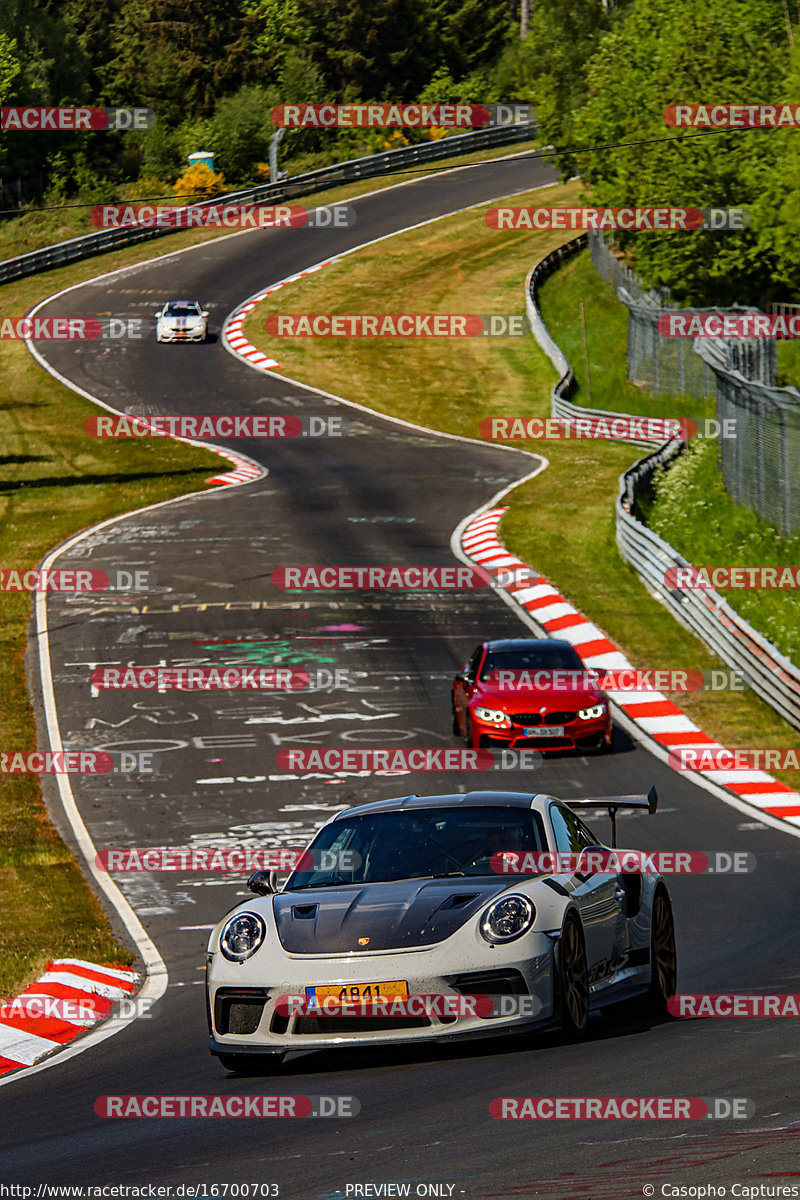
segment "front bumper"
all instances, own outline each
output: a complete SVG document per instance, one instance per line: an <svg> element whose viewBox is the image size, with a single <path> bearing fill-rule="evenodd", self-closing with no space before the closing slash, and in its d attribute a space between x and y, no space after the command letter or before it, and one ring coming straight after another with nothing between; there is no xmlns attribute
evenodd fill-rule
<svg viewBox="0 0 800 1200"><path fill-rule="evenodd" d="M599 749L603 744L610 742L612 724L610 714L589 720L575 720L563 723L563 736L547 736L548 725L537 726L543 731L540 735L525 737L524 726L518 725L505 729L492 722L479 719L471 712L470 717L475 748L489 747L493 745L516 749L562 750L566 749L585 750Z"/></svg>
<svg viewBox="0 0 800 1200"><path fill-rule="evenodd" d="M178 330L166 328L160 328L157 333L158 340L162 342L203 342L206 337L206 329L204 328L185 330Z"/></svg>
<svg viewBox="0 0 800 1200"><path fill-rule="evenodd" d="M473 961L455 970L451 955L441 953L440 946L418 951L364 953L336 958L282 956L271 968L228 963L218 952L209 958L207 984L210 1049L213 1054L283 1053L293 1050L435 1041L493 1036L547 1024L553 1018L554 939L543 933L531 933L518 940L526 946L506 949L488 947ZM275 1004L279 996L304 995L306 986L361 984L389 980L407 980L409 996L494 996L496 1016L459 1015L391 1016L284 1015Z"/></svg>

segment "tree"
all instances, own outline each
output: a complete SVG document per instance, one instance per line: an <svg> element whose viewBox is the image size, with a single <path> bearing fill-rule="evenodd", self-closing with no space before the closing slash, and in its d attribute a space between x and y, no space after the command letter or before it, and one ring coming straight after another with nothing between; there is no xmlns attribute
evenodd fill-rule
<svg viewBox="0 0 800 1200"><path fill-rule="evenodd" d="M309 32L305 21L301 16L298 0L245 0L244 9L246 14L256 19L258 31L252 43L253 54L263 61L265 70L271 75L281 67L290 49L304 42Z"/></svg>
<svg viewBox="0 0 800 1200"><path fill-rule="evenodd" d="M531 15L529 35L521 48L521 60L529 64L533 75L533 98L536 105L538 122L544 139L557 147L568 147L575 142L575 114L588 97L587 68L598 49L602 35L612 28L612 18L598 0L537 0ZM572 158L564 157L559 162L565 177L574 174L578 168Z"/></svg>
<svg viewBox="0 0 800 1200"><path fill-rule="evenodd" d="M436 48L439 61L457 82L475 72L483 76L502 51L506 40L514 31L507 4L502 0L433 0L434 5L432 18L436 36ZM486 99L485 95L473 94L468 98L476 103Z"/></svg>
<svg viewBox="0 0 800 1200"><path fill-rule="evenodd" d="M362 98L404 101L413 99L426 84L436 64L435 35L427 0L376 0L367 6L360 0L297 0L299 15L308 31L306 44L313 61L321 73L330 100L351 102Z"/></svg>
<svg viewBox="0 0 800 1200"><path fill-rule="evenodd" d="M796 301L800 295L800 257L798 253L798 236L800 229L800 130L790 127L763 135L753 135L760 140L768 136L772 153L766 162L762 159L751 165L751 176L754 181L752 201L753 225L759 249L773 265L774 292L782 298ZM791 45L784 96L792 99L800 93L800 39L795 39Z"/></svg>
<svg viewBox="0 0 800 1200"><path fill-rule="evenodd" d="M113 41L114 56L104 72L106 93L114 104L151 106L161 121L175 127L188 116L210 116L218 99L234 91L245 82L256 82L260 64L252 57L251 46L256 37L258 17L243 14L241 0L206 0L201 4L188 4L183 0L125 0Z"/></svg>
<svg viewBox="0 0 800 1200"><path fill-rule="evenodd" d="M621 25L603 37L587 68L588 99L574 118L574 142L585 146L628 141L634 145L561 158L567 169L577 160L592 199L606 205L748 206L757 200L775 169L777 149L787 134L737 130L676 139L695 130L670 129L664 122L664 107L677 103L777 103L786 96L787 39L783 8L772 0L673 0L666 6L659 0L636 0ZM774 260L754 227L742 233L682 232L619 235L621 244L635 247L636 268L649 286L668 285L676 298L700 304L757 302L770 292Z"/></svg>

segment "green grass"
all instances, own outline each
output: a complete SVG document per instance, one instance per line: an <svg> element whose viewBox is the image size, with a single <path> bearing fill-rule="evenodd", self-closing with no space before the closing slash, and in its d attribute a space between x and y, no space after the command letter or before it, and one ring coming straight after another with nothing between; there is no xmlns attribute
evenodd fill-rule
<svg viewBox="0 0 800 1200"><path fill-rule="evenodd" d="M778 378L778 386L793 386L800 389L800 341L793 339L777 340Z"/></svg>
<svg viewBox="0 0 800 1200"><path fill-rule="evenodd" d="M655 500L646 509L647 524L695 565L794 566L800 565L800 535L785 537L755 513L732 502L725 489L717 462L717 448L714 442L700 442L691 446L667 472L660 471L654 481ZM795 663L800 662L800 594L795 590L717 589L736 611L772 642Z"/></svg>
<svg viewBox="0 0 800 1200"><path fill-rule="evenodd" d="M269 338L263 333L265 317L272 313L441 312L522 312L524 279L528 269L564 239L559 233L489 232L480 208L363 249L268 298L250 314L244 330L251 341L280 361L286 374L374 409L444 431L475 437L484 417L548 417L555 371L531 337L520 339ZM619 477L643 452L622 444L586 441L514 443L547 454L549 469L513 493L500 533L508 548L546 575L571 602L602 628L638 668L709 669L722 665L701 642L683 629L648 591L616 549L614 511ZM583 380L579 300L584 299L591 359L592 404L596 407L656 415L676 415L673 399L654 400L624 379L625 327L614 297L582 257L546 283L545 309L551 334L570 356L581 384ZM797 734L754 695L690 693L674 697L684 710L708 732L730 746L798 746ZM577 183L547 189L547 205L574 203L579 193ZM515 203L542 203L542 192L516 197ZM793 787L799 783L797 773L783 772L778 776ZM677 415L710 415L697 401L692 414L685 410Z"/></svg>
<svg viewBox="0 0 800 1200"><path fill-rule="evenodd" d="M583 251L566 263L539 288L540 312L572 366L576 384L570 400L580 405L651 417L687 417L697 420L715 415L714 398L700 400L689 396L663 394L653 395L649 389L628 380L626 351L628 327L628 310L615 296L613 285L602 280L594 268L588 251ZM580 302L583 301L586 326L586 345L589 363L588 388L580 314ZM553 322L558 322L558 337L553 332Z"/></svg>

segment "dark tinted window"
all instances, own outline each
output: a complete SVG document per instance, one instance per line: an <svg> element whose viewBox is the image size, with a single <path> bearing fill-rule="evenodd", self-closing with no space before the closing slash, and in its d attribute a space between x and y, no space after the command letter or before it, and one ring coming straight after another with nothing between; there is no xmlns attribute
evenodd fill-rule
<svg viewBox="0 0 800 1200"><path fill-rule="evenodd" d="M185 317L198 316L200 312L199 305L194 302L174 302L167 305L166 315L174 317Z"/></svg>
<svg viewBox="0 0 800 1200"><path fill-rule="evenodd" d="M563 806L554 804L550 808L550 814L555 836L557 850L566 853L579 853L588 846L601 844L599 840L586 825L581 822L572 811Z"/></svg>
<svg viewBox="0 0 800 1200"><path fill-rule="evenodd" d="M585 667L579 655L571 646L538 646L534 644L529 648L494 650L488 652L479 677L484 681L492 671L526 671L531 672L541 670L584 671Z"/></svg>
<svg viewBox="0 0 800 1200"><path fill-rule="evenodd" d="M317 884L341 882L368 883L454 874L493 876L491 861L493 855L508 851L537 852L548 848L540 815L529 808L498 806L465 806L407 810L344 818L323 828L308 849L355 852L357 867L345 870L340 868L297 871L290 876L285 890Z"/></svg>
<svg viewBox="0 0 800 1200"><path fill-rule="evenodd" d="M477 647L469 661L468 668L468 673L474 678L477 674L479 665L484 652L483 645Z"/></svg>

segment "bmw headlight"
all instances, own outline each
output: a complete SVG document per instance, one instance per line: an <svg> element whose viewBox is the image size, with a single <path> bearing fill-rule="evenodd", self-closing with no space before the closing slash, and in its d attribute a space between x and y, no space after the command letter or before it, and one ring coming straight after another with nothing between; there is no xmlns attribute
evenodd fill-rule
<svg viewBox="0 0 800 1200"><path fill-rule="evenodd" d="M223 955L230 961L243 962L256 952L265 938L266 930L264 922L258 914L247 912L235 914L224 926L220 938L220 948Z"/></svg>
<svg viewBox="0 0 800 1200"><path fill-rule="evenodd" d="M591 707L579 710L578 717L583 720L597 719L603 716L606 711L606 703L601 703Z"/></svg>
<svg viewBox="0 0 800 1200"><path fill-rule="evenodd" d="M536 914L534 906L527 897L517 894L505 896L491 904L484 914L480 926L482 936L489 942L493 944L510 942L525 933L532 925Z"/></svg>
<svg viewBox="0 0 800 1200"><path fill-rule="evenodd" d="M483 707L476 707L474 710L476 716L481 720L494 723L500 725L509 725L510 721L506 713L502 711Z"/></svg>

